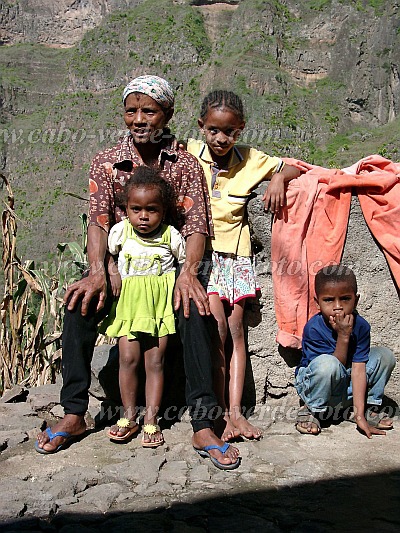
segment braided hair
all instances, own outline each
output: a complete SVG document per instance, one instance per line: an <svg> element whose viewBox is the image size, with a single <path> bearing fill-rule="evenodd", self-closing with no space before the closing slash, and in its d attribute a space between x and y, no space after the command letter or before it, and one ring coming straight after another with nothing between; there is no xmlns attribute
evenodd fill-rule
<svg viewBox="0 0 400 533"><path fill-rule="evenodd" d="M209 93L204 99L202 103L200 114L200 118L203 119L205 118L208 112L209 108L227 108L237 115L237 116L240 121L244 121L244 115L243 104L241 98L233 92L224 90L216 90Z"/></svg>

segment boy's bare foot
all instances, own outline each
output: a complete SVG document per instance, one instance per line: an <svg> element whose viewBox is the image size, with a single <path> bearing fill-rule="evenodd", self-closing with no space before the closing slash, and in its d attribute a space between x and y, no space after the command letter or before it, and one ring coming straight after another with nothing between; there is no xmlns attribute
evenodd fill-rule
<svg viewBox="0 0 400 533"><path fill-rule="evenodd" d="M197 450L203 450L205 447L214 445L222 448L226 443L217 437L211 428L205 428L194 433L192 439L193 447ZM213 457L219 463L226 466L235 464L238 462L239 454L239 450L231 444L224 453L217 449L212 449L208 451L209 455Z"/></svg>
<svg viewBox="0 0 400 533"><path fill-rule="evenodd" d="M240 416L232 415L232 422L234 426L240 435L248 439L258 439L262 438L262 433L260 429L250 423L242 414L238 415Z"/></svg>
<svg viewBox="0 0 400 533"><path fill-rule="evenodd" d="M393 429L393 419L389 418L389 417L386 413L374 411L372 407L369 407L366 412L366 418L369 424L379 429Z"/></svg>
<svg viewBox="0 0 400 533"><path fill-rule="evenodd" d="M321 431L321 426L319 421L313 414L305 404L304 406L299 409L296 420L295 426L297 431L303 434L318 435Z"/></svg>
<svg viewBox="0 0 400 533"><path fill-rule="evenodd" d="M86 424L84 420L84 415L78 415L68 414L55 425L51 428L53 433L62 432L66 432L73 436L78 436L83 434L86 430ZM37 435L37 447L51 453L53 452L68 439L67 437L57 436L50 441L49 435L45 430L41 433Z"/></svg>

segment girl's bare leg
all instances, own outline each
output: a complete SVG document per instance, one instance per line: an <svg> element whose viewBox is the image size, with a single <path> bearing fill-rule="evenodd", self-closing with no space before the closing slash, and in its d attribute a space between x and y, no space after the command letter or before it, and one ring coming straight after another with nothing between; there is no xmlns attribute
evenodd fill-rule
<svg viewBox="0 0 400 533"><path fill-rule="evenodd" d="M239 436L239 432L232 423L229 415L229 411L226 402L226 372L225 349L225 344L227 336L227 321L225 313L225 309L223 303L218 295L209 295L210 309L212 314L217 321L218 329L218 338L215 339L213 344L215 348L213 355L214 371L214 391L217 397L218 402L224 413L223 417L224 425L222 432L221 439L226 442Z"/></svg>
<svg viewBox="0 0 400 533"><path fill-rule="evenodd" d="M148 337L145 341L145 349L144 354L146 377L146 385L145 389L146 401L146 411L144 417L144 425L148 424L157 425L157 416L162 398L164 383L164 356L168 340L168 335L160 338ZM163 437L161 431L157 431L152 434L144 432L143 443L163 443Z"/></svg>
<svg viewBox="0 0 400 533"><path fill-rule="evenodd" d="M138 369L141 355L141 348L138 340L128 340L126 336L119 339L119 383L122 402L124 409L124 416L134 423L137 412ZM110 433L119 437L127 434L130 428L120 428L116 425L113 425L110 430Z"/></svg>
<svg viewBox="0 0 400 533"><path fill-rule="evenodd" d="M260 429L254 426L242 415L241 408L241 404L245 378L246 362L247 356L246 352L243 322L244 308L245 300L242 300L235 304L228 318L229 331L231 335L233 348L229 366L229 410L231 420L235 428L239 431L241 436L248 438L260 438L262 435Z"/></svg>

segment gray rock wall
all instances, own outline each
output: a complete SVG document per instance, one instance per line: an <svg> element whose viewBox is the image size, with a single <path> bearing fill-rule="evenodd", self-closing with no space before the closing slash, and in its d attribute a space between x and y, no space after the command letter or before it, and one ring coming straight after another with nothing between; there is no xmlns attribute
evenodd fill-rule
<svg viewBox="0 0 400 533"><path fill-rule="evenodd" d="M269 265L271 216L264 214L262 201L258 198L251 201L249 208L250 217L257 246L261 247L257 255L259 276L262 292L260 310L256 307L249 311L247 316L249 327L248 333L250 361L254 378L257 401L263 402L269 397L280 397L290 394L295 394L293 387L294 369L297 353L286 350L279 350L275 340L277 329L273 302L272 279ZM400 355L400 330L399 297L383 254L374 240L365 222L357 197L352 198L347 237L342 262L353 268L357 276L360 299L358 310L371 324L371 344L376 345L383 345L392 349L398 359ZM388 386L388 395L398 393L400 367L396 367ZM252 386L249 380L248 385L250 392Z"/></svg>
<svg viewBox="0 0 400 533"><path fill-rule="evenodd" d="M54 2L47 0L22 0L17 2L13 1L0 1L0 44L33 43L41 43L52 46L63 47L72 46L81 40L86 31L99 25L104 16L116 9L134 7L142 0L65 0Z"/></svg>
<svg viewBox="0 0 400 533"><path fill-rule="evenodd" d="M364 155L376 152L380 145L366 142L379 134L378 130L354 131L354 127L393 126L394 145L393 158L397 152L396 128L400 97L398 3L361 2L276 2L244 0L236 2L191 1L159 2L162 21L147 12L145 32L140 24L144 13L139 9L106 18L116 10L127 10L143 4L143 0L65 0L58 2L43 0L0 1L0 43L19 46L0 46L0 119L3 135L0 139L0 164L10 178L16 197L16 207L20 218L18 247L23 259L46 260L60 242L79 240L80 222L78 215L88 209L86 204L65 194L86 195L88 163L95 153L112 141L100 139L105 130L119 131L123 127L120 104L120 90L129 77L149 69L169 79L178 93L173 127L181 136L195 123L202 95L212 88L231 88L244 97L247 116L248 141L271 154L288 154L311 162L317 150L338 133L348 132L347 143L336 155L348 166ZM250 362L247 394L259 400L292 392L293 371L285 361L293 359L293 354L278 354L275 338L276 330L270 274L268 270L270 221L256 199L250 207L255 238L259 246L258 256L262 289L261 308L254 304L248 313ZM353 199L344 261L355 265L361 292L360 310L372 324L373 342L387 344L399 355L398 299L385 260L369 233L359 209L357 199ZM60 125L84 140L65 142L60 134ZM4 133L21 132L21 139L7 141ZM46 132L55 130L57 142L46 141ZM388 152L391 138L384 135L384 149ZM329 166L331 161L320 156L320 165ZM69 51L61 48L77 45Z"/></svg>

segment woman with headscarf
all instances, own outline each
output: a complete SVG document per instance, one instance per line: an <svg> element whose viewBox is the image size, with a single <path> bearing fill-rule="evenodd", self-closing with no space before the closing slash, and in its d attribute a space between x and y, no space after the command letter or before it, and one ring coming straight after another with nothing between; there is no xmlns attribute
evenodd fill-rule
<svg viewBox="0 0 400 533"><path fill-rule="evenodd" d="M183 214L183 223L178 229L186 241L186 259L177 278L174 295L174 306L178 313L178 327L182 341L186 376L186 395L194 433L192 441L194 447L204 452L219 469L231 469L239 466L238 449L224 443L214 434L213 425L217 405L212 386L211 335L209 318L210 310L206 292L196 277L203 255L206 237L212 234L209 199L204 174L197 160L185 151L172 149L173 138L166 126L173 115L174 103L173 92L167 81L159 77L146 75L133 79L123 91L124 117L128 132L115 146L98 153L91 164L89 181L90 195L88 238L87 247L89 266L86 276L68 287L64 298L66 305L63 335L63 354L61 402L65 415L55 426L39 434L35 448L40 453L47 454L59 451L73 439L83 435L86 430L84 415L88 406L88 391L90 384L90 366L97 334L97 324L108 314L112 301L110 283L105 266L108 233L111 227L124 218L125 214L116 203L115 199L134 167L144 165L157 168L163 178L173 185L178 199L178 207Z"/></svg>

